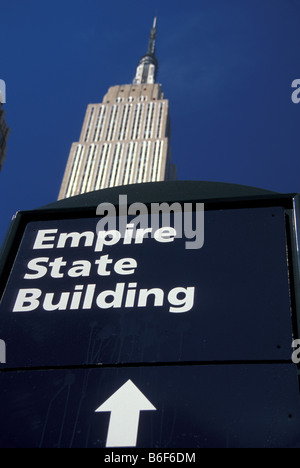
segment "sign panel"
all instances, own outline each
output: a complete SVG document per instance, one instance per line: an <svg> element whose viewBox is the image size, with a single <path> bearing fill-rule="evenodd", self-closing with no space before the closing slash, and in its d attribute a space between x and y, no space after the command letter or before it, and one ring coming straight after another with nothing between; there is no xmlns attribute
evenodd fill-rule
<svg viewBox="0 0 300 468"><path fill-rule="evenodd" d="M290 360L292 336L291 310L289 290L284 209L278 207L211 211L205 211L205 240L203 248L186 250L186 239L176 237L170 225L148 238L144 235L133 238L129 223L124 236L111 237L97 232L98 218L58 220L32 222L27 225L0 307L0 333L7 346L6 367L12 368L93 364L195 362Z"/></svg>
<svg viewBox="0 0 300 468"><path fill-rule="evenodd" d="M0 433L0 447L81 447L114 449L113 447L171 448L254 447L274 448L281 447L299 447L300 433L300 414L297 369L293 364L245 365L200 365L129 367L123 368L17 371L0 373L0 409L3 427ZM124 428L124 417L128 422Z"/></svg>

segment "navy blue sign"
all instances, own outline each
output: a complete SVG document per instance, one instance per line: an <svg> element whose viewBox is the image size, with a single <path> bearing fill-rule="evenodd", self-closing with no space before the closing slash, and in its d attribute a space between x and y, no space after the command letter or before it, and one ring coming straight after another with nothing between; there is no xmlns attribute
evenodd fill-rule
<svg viewBox="0 0 300 468"><path fill-rule="evenodd" d="M90 364L153 363L290 360L292 336L291 310L289 290L284 208L259 208L255 209L205 211L205 245L198 249L186 249L186 239L175 238L169 225L160 235L138 240L130 236L130 226L126 236L118 239L103 238L96 233L98 218L32 222L27 225L0 307L0 335L7 345L6 367L59 366Z"/></svg>
<svg viewBox="0 0 300 468"><path fill-rule="evenodd" d="M122 447L166 448L233 447L300 447L300 414L298 384L296 367L291 364L262 364L244 365L236 365L182 366L87 369L0 372L0 410L3 423L0 438L0 447L77 447L106 448L114 452L113 446ZM144 456L156 451L151 449Z"/></svg>

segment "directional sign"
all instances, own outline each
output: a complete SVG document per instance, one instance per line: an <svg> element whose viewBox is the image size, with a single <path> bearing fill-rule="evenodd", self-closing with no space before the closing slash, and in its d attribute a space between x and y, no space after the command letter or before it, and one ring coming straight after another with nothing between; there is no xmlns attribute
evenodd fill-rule
<svg viewBox="0 0 300 468"><path fill-rule="evenodd" d="M139 422L140 414L141 411L154 411L156 409L143 394L134 384L131 380L129 380L104 403L95 412L111 412L106 447L135 447L136 445Z"/></svg>
<svg viewBox="0 0 300 468"><path fill-rule="evenodd" d="M32 370L0 373L0 411L3 430L0 431L0 447L73 447L106 448L107 436L111 429L109 412L95 412L100 402L105 402L130 379L147 399L156 410L140 411L136 443L135 448L168 448L242 447L256 448L299 447L300 435L300 404L296 366L289 364L260 364L246 365L197 365L138 367L129 368ZM121 405L127 405L126 392L121 398ZM119 442L122 447L125 441L123 433ZM129 405L133 399L129 390Z"/></svg>
<svg viewBox="0 0 300 468"><path fill-rule="evenodd" d="M0 307L1 336L9 349L6 366L15 367L92 364L168 362L214 362L218 361L290 359L292 336L290 290L286 246L287 242L284 209L280 207L254 209L214 211L205 212L205 242L202 248L195 250L186 249L186 240L173 235L170 226L165 226L164 237L132 238L130 223L124 236L111 239L106 232L102 237L97 234L97 218L43 221L28 223Z"/></svg>
<svg viewBox="0 0 300 468"><path fill-rule="evenodd" d="M299 337L298 322L300 299L297 287L299 282L295 200L287 196L277 204L277 197L270 196L263 200L211 202L205 210L205 242L197 249L187 249L185 238L174 233L173 218L148 236L146 230L134 237L130 219L124 231L99 231L94 209L58 212L55 208L35 215L22 215L14 236L6 245L0 284L0 412L1 416L0 447L59 447L192 449L206 447L300 447L300 403L297 365L292 362L292 342Z"/></svg>

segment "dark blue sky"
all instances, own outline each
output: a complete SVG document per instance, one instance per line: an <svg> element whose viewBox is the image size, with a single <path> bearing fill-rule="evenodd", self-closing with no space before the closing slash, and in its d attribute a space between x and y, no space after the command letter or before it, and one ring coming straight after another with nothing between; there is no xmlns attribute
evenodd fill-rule
<svg viewBox="0 0 300 468"><path fill-rule="evenodd" d="M110 0L0 0L0 42L1 48L0 79L5 80L7 88L6 118L11 129L6 160L0 178L1 242L14 212L37 208L56 200L71 144L78 140L87 104L100 102L110 85L131 83L139 58L146 52L149 33L154 16L158 15L157 57L159 61L158 81L162 83L166 98L170 100L172 130L172 152L180 180L200 180L228 182L259 187L284 193L300 192L300 105L291 103L292 81L300 77L300 0Z"/></svg>

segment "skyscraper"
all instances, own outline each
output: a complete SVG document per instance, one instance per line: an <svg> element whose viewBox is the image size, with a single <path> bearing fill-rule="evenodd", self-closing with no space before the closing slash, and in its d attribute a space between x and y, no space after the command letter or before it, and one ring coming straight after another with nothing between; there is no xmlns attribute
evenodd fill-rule
<svg viewBox="0 0 300 468"><path fill-rule="evenodd" d="M101 104L88 104L79 141L72 144L58 199L66 198L96 190L123 185L176 179L176 168L171 162L170 136L171 132L170 125L168 100L164 98L161 85L156 82L158 63L155 53L156 35L156 17L150 35L147 53L140 59L132 84L119 85L110 87Z"/></svg>

